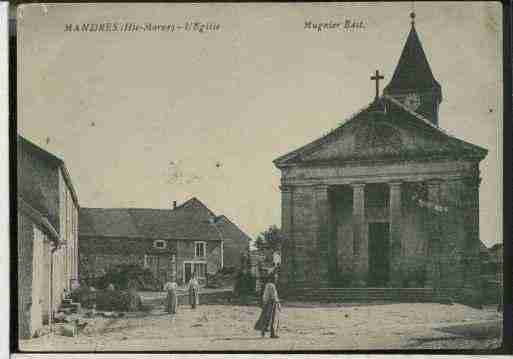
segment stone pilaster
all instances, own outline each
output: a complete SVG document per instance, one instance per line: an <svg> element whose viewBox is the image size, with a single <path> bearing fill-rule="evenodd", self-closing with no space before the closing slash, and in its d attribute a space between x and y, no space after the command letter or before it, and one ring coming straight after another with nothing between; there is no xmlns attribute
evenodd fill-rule
<svg viewBox="0 0 513 359"><path fill-rule="evenodd" d="M392 287L400 287L402 284L401 261L403 256L402 249L403 247L401 241L401 229L400 227L402 214L401 193L401 182L389 183L390 191L390 206L389 210L390 236L389 259L390 257L390 280L389 285Z"/></svg>
<svg viewBox="0 0 513 359"><path fill-rule="evenodd" d="M295 276L294 245L292 229L293 227L293 187L289 186L284 186L280 186L282 199L281 200L281 205L282 239L281 252L280 279L280 285L281 289L286 290L293 284Z"/></svg>
<svg viewBox="0 0 513 359"><path fill-rule="evenodd" d="M367 281L368 271L368 240L364 226L365 226L365 184L358 183L360 184L352 184L353 192L353 247L356 270L356 276L361 285L365 285Z"/></svg>
<svg viewBox="0 0 513 359"><path fill-rule="evenodd" d="M426 225L426 230L428 241L428 247L429 249L427 266L426 271L426 286L438 290L440 286L440 252L441 230L438 215L431 209L426 209L427 214ZM440 203L440 180L432 180L427 183L428 193L428 202L436 204Z"/></svg>
<svg viewBox="0 0 513 359"><path fill-rule="evenodd" d="M460 191L463 186L461 179L450 179L441 183L440 190L440 198L441 204L446 209L441 213L442 221L441 260L442 267L441 284L441 288L450 288L450 292L455 293L459 292L463 286L463 280L465 269L463 264L464 254L464 239L461 235L463 219L461 212L461 204Z"/></svg>
<svg viewBox="0 0 513 359"><path fill-rule="evenodd" d="M317 273L318 283L322 286L329 284L329 233L330 235L329 226L329 217L330 213L328 195L328 185L318 185L314 187L315 197L315 208L314 212L316 227L315 231L316 237L316 243L318 259L318 264Z"/></svg>
<svg viewBox="0 0 513 359"><path fill-rule="evenodd" d="M479 280L480 273L479 256L480 241L479 236L479 187L481 180L478 176L463 179L464 189L463 207L464 215L464 228L465 236L464 251L467 263L465 271L465 287L475 288Z"/></svg>

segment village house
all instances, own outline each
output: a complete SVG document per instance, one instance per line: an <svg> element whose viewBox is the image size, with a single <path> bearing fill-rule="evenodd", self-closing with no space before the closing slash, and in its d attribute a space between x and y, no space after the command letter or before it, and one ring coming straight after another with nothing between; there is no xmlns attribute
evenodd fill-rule
<svg viewBox="0 0 513 359"><path fill-rule="evenodd" d="M213 274L226 266L237 266L240 262L240 256L247 250L250 238L225 216L217 216L197 198L193 198L178 206L174 203L172 209L112 208L82 208L80 214L79 244L80 248L80 266L83 279L90 279L100 276L116 266L123 264L133 264L148 268L161 283L173 279L180 283L188 283L193 273L197 274L201 283L206 283L207 274Z"/></svg>
<svg viewBox="0 0 513 359"><path fill-rule="evenodd" d="M43 325L51 323L53 314L58 310L66 291L70 291L78 280L78 199L65 165L62 160L18 135L17 140L17 206L18 290L18 325L20 338L29 338L42 329Z"/></svg>
<svg viewBox="0 0 513 359"><path fill-rule="evenodd" d="M420 41L412 13L411 28L396 68L381 96L379 92L379 80L384 79L377 70L371 78L376 84L376 97L368 105L327 135L275 160L274 164L281 170L283 252L281 283L283 287L294 288L329 287L350 288L359 287L382 288L381 293L414 293L413 288L423 288L422 294L441 293L457 298L465 293L478 298L480 291L479 282L479 193L480 175L479 164L486 156L487 150L447 134L440 126L439 107L442 101L442 87L434 77ZM357 293L372 293L359 288Z"/></svg>
<svg viewBox="0 0 513 359"><path fill-rule="evenodd" d="M221 215L215 218L216 224L219 229L224 242L223 249L223 264L225 268L230 268L239 269L241 264L241 258L242 254L248 253L251 240L251 238L234 223L229 218L224 215Z"/></svg>

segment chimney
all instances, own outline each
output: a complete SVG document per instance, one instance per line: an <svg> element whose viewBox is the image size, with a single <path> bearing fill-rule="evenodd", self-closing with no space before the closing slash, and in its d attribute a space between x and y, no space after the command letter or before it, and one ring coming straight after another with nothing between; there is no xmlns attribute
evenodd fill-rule
<svg viewBox="0 0 513 359"><path fill-rule="evenodd" d="M177 205L177 201L173 201L173 210L176 209Z"/></svg>

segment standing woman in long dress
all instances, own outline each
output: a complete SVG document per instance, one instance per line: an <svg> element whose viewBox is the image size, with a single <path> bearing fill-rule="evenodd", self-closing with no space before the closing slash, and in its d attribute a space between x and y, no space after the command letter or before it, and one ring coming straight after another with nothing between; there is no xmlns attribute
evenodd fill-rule
<svg viewBox="0 0 513 359"><path fill-rule="evenodd" d="M164 287L164 291L167 291L167 297L166 308L168 313L171 314L176 314L178 304L177 297L177 286L176 282L172 281L170 281L166 283Z"/></svg>
<svg viewBox="0 0 513 359"><path fill-rule="evenodd" d="M194 273L189 283L189 301L191 305L192 309L195 309L198 304L199 306L199 284L195 274Z"/></svg>
<svg viewBox="0 0 513 359"><path fill-rule="evenodd" d="M266 332L270 330L271 338L278 338L279 314L281 307L276 287L274 281L277 279L273 276L269 277L264 289L262 297L262 311L254 329L261 332L262 337L265 337Z"/></svg>

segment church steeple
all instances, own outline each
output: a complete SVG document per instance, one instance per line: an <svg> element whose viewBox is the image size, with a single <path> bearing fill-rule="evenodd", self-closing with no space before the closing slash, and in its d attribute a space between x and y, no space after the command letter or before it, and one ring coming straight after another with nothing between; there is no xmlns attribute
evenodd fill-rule
<svg viewBox="0 0 513 359"><path fill-rule="evenodd" d="M415 27L415 12L410 13L411 21L411 29L391 80L389 84L385 87L383 93L393 97L402 102L411 109L421 114L431 121L433 124L438 125L438 109L439 105L442 100L442 94L441 87L434 77L427 59Z"/></svg>

